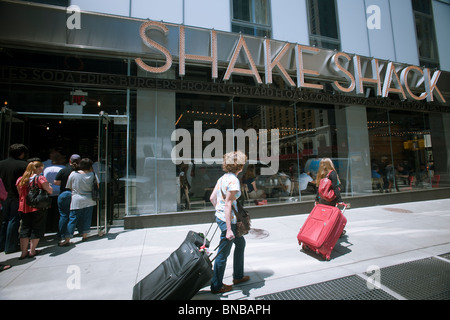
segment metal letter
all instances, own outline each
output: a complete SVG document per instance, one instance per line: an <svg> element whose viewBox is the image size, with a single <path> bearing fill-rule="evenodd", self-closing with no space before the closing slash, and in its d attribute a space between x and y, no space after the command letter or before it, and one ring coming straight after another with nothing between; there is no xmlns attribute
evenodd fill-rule
<svg viewBox="0 0 450 320"><path fill-rule="evenodd" d="M229 80L232 73L243 75L252 75L258 84L262 84L262 81L260 77L257 69L251 54L245 41L244 37L241 35L234 51L230 62L225 74L224 79L225 81ZM239 55L242 48L243 48L247 58L248 64L250 65L251 69L234 68Z"/></svg>
<svg viewBox="0 0 450 320"><path fill-rule="evenodd" d="M425 83L425 87L427 94L427 101L430 102L434 101L434 96L433 92L437 94L437 97L440 102L445 103L446 101L442 95L440 91L437 86L437 82L442 72L438 70L434 72L432 78L430 77L431 73L430 69L426 68L424 71Z"/></svg>
<svg viewBox="0 0 450 320"><path fill-rule="evenodd" d="M147 37L146 33L147 29L151 29L158 30L164 33L166 37L169 31L167 27L162 23L154 21L147 21L142 24L140 28L140 36L145 45L150 48L154 48L162 53L166 57L166 62L164 66L160 67L153 67L149 66L140 58L135 59L136 64L145 71L155 73L161 73L165 72L171 68L172 64L172 57L170 53L166 48L154 41Z"/></svg>
<svg viewBox="0 0 450 320"><path fill-rule="evenodd" d="M272 61L271 58L271 50L270 39L264 39L264 47L265 53L264 57L265 65L265 84L272 84L272 71L276 65L277 66L282 76L286 83L292 87L296 86L294 82L289 75L284 67L280 62L281 59L290 48L290 43L286 43L277 55Z"/></svg>
<svg viewBox="0 0 450 320"><path fill-rule="evenodd" d="M364 93L363 83L366 82L373 84L376 84L376 95L380 97L382 93L381 86L381 80L380 82L378 59L371 59L372 74L372 78L364 78L361 69L361 63L360 56L356 55L353 58L354 63L354 67L356 86L356 93L363 95Z"/></svg>
<svg viewBox="0 0 450 320"><path fill-rule="evenodd" d="M341 52L336 52L338 53L334 54L330 60L331 65L332 69L338 73L343 72L345 77L350 84L348 88L345 88L340 85L338 81L334 81L331 86L336 90L343 92L348 93L354 90L355 86L355 80L352 74L345 68L339 63L339 59L341 56L346 58L348 62L352 60L351 59L349 55L345 53Z"/></svg>
<svg viewBox="0 0 450 320"><path fill-rule="evenodd" d="M324 85L305 83L304 74L314 75L319 75L319 72L311 70L305 69L304 68L303 55L303 51L308 52L312 54L316 54L321 50L318 48L311 47L296 45L295 50L296 55L297 75L297 85L300 89L303 87L317 89L322 90Z"/></svg>
<svg viewBox="0 0 450 320"><path fill-rule="evenodd" d="M211 30L211 56L202 56L196 55L186 54L185 35L185 29L184 25L179 27L180 32L179 41L179 75L184 77L185 73L185 63L186 59L198 61L204 61L212 63L212 79L218 79L218 66L217 43L217 33L215 30Z"/></svg>
<svg viewBox="0 0 450 320"><path fill-rule="evenodd" d="M388 94L392 92L398 94L399 96L402 100L406 100L407 99L399 78L396 71L395 66L393 62L389 62L387 66L384 82L382 94L382 97L388 97ZM393 79L394 78L396 79L395 84L396 88L391 88L391 83Z"/></svg>
<svg viewBox="0 0 450 320"><path fill-rule="evenodd" d="M423 70L416 66L409 66L402 70L400 78L402 85L405 87L406 91L406 95L410 98L411 98L415 100L422 100L426 98L427 97L427 93L425 92L423 93L419 96L414 95L411 90L408 83L408 75L409 71L414 70L418 71L423 77L424 74Z"/></svg>

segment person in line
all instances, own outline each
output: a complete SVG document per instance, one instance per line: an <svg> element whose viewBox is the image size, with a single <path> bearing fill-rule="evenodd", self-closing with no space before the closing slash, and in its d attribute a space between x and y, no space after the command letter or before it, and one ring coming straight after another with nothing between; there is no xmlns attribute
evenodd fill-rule
<svg viewBox="0 0 450 320"><path fill-rule="evenodd" d="M39 188L44 190L51 195L53 190L46 178L42 174L45 165L39 161L34 161L29 163L22 177L19 177L16 184L19 195L19 210L22 221L19 234L21 251L21 255L19 261L27 257L32 258L41 252L36 249L40 240L45 233L47 209L39 209L28 206L26 202L26 198L29 191L31 182L36 178L37 183ZM28 246L30 247L30 251L28 253Z"/></svg>
<svg viewBox="0 0 450 320"><path fill-rule="evenodd" d="M69 176L65 187L72 190L71 199L69 220L65 237L63 242L58 245L62 246L67 245L73 236L76 227L78 227L79 231L82 235L82 241L87 241L87 235L90 230L93 210L97 202L92 199L93 182L98 184L98 181L93 170L93 161L87 158L84 158L80 160L79 166L77 171L73 171Z"/></svg>
<svg viewBox="0 0 450 320"><path fill-rule="evenodd" d="M9 158L0 161L0 176L8 193L7 198L3 203L3 219L0 231L0 252L4 250L5 254L16 252L19 250L19 235L20 217L18 212L19 202L19 195L16 186L17 179L23 175L26 169L28 164L25 160L28 149L24 144L12 144L9 149Z"/></svg>
<svg viewBox="0 0 450 320"><path fill-rule="evenodd" d="M68 178L72 172L78 170L78 166L81 158L78 154L72 154L69 160L69 165L59 171L55 178L54 184L60 187L60 193L58 197L58 207L60 218L59 216L58 234L60 238L60 242L59 245L66 245L69 244L64 242L65 238L64 238L67 233L67 226L69 221L70 211L70 207L72 195L72 191L66 187Z"/></svg>
<svg viewBox="0 0 450 320"><path fill-rule="evenodd" d="M233 243L235 244L233 266L233 284L239 284L250 280L250 276L244 276L244 257L245 241L244 237L235 237L237 220L232 208L233 205L237 211L236 199L240 197L241 193L240 183L237 176L243 169L246 159L245 154L240 151L230 152L224 155L223 160L222 168L225 173L217 182L211 195L210 200L216 210L216 221L221 231L220 243L214 265L213 277L211 281L211 293L224 293L232 290L232 285L223 284L223 279L227 261Z"/></svg>
<svg viewBox="0 0 450 320"><path fill-rule="evenodd" d="M8 192L7 194L6 188L5 188L1 178L0 179L0 213L2 213L2 210L3 200L4 202L7 198ZM11 265L8 265L0 264L0 272L4 271L11 268Z"/></svg>
<svg viewBox="0 0 450 320"><path fill-rule="evenodd" d="M59 216L57 200L60 193L60 187L54 183L55 178L59 171L64 169L67 162L67 158L61 151L57 151L54 155L50 164L46 166L44 163L44 169L43 174L46 178L48 182L52 185L53 191L52 196L51 194L52 203L51 207L47 210L47 221L46 232L58 232L58 228ZM61 150L59 147L56 151L57 150Z"/></svg>

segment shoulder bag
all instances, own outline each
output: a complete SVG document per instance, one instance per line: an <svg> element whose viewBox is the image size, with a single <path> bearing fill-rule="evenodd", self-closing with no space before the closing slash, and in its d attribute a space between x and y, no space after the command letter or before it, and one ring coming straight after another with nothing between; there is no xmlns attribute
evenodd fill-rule
<svg viewBox="0 0 450 320"><path fill-rule="evenodd" d="M242 236L248 234L249 231L251 227L251 220L250 216L247 211L239 201L236 201L237 205L237 211L232 203L232 206L231 204L232 209L235 214L237 219L237 223L236 225L237 229L237 233L236 236ZM221 188L220 190L225 201L226 197Z"/></svg>
<svg viewBox="0 0 450 320"><path fill-rule="evenodd" d="M94 175L92 191L91 193L92 195L92 200L96 201L100 200L100 193L98 185L96 176Z"/></svg>
<svg viewBox="0 0 450 320"><path fill-rule="evenodd" d="M39 188L38 181L37 183L38 176L35 176L33 180L30 184L30 189L26 197L26 204L31 207L38 209L46 209L50 207L52 201L49 195L46 190Z"/></svg>
<svg viewBox="0 0 450 320"><path fill-rule="evenodd" d="M332 202L336 197L335 193L332 187L332 183L329 177L331 170L324 179L323 177L320 182L318 191L321 198L328 202Z"/></svg>

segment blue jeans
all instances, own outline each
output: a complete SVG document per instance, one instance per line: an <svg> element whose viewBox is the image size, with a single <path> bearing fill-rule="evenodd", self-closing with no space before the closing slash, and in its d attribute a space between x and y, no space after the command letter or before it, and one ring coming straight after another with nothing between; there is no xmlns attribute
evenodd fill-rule
<svg viewBox="0 0 450 320"><path fill-rule="evenodd" d="M69 221L67 227L66 238L72 238L76 227L78 227L78 229L81 234L88 233L90 229L91 225L92 215L94 206L90 206L92 207L88 207L80 209L70 210Z"/></svg>
<svg viewBox="0 0 450 320"><path fill-rule="evenodd" d="M230 253L233 242L235 245L233 261L233 279L242 279L244 275L244 252L246 243L244 237L236 237L233 240L226 240L226 223L216 217L216 221L221 231L220 242L218 250L218 254L214 262L214 270L213 277L211 281L211 290L216 291L221 289L223 285L223 279L226 266L227 259ZM232 230L235 235L236 236L236 224L231 224Z"/></svg>
<svg viewBox="0 0 450 320"><path fill-rule="evenodd" d="M5 253L11 253L17 251L18 246L20 220L20 216L18 212L19 204L19 199L6 199L3 204L3 220L1 225L0 234L0 251L5 251Z"/></svg>
<svg viewBox="0 0 450 320"><path fill-rule="evenodd" d="M67 226L69 221L70 211L71 195L71 191L63 191L58 197L58 207L60 216L59 223L58 232L59 232L58 236L63 239L67 233Z"/></svg>

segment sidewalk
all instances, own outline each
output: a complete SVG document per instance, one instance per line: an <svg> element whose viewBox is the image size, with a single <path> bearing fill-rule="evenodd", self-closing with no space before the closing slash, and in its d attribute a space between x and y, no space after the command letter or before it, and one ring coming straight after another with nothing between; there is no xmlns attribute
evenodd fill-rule
<svg viewBox="0 0 450 320"><path fill-rule="evenodd" d="M355 276L366 284L373 270L381 270L380 279L383 292L396 299L409 299L383 282L383 277L389 278L389 267L432 257L433 261L438 261L441 274L439 281L448 288L441 299L448 299L450 284L450 260L442 255L450 252L450 199L361 208L348 209L345 214L348 220L346 236L340 240L334 250L330 261L325 261L314 254L302 251L296 240L297 233L307 217L305 213L294 216L258 219L253 220L254 231L246 236L245 271L252 278L249 283L235 287L233 291L223 295L212 295L208 286L195 295L194 300L224 300L274 298L265 296L270 294L329 281L339 279L355 281ZM19 261L20 253L8 254L0 253L0 263L13 265L11 269L0 273L0 300L29 299L131 299L133 286L162 262L180 245L189 230L207 233L210 224L131 230L125 230L121 227L112 227L107 235L99 238L93 230L88 241L83 243L78 236L73 239L74 244L68 247L58 247L55 237L51 235L40 241L41 254L33 258ZM229 284L232 280L232 255L230 255L224 281ZM218 244L217 233L210 247ZM322 298L328 298L322 291ZM319 285L315 290L322 290Z"/></svg>

